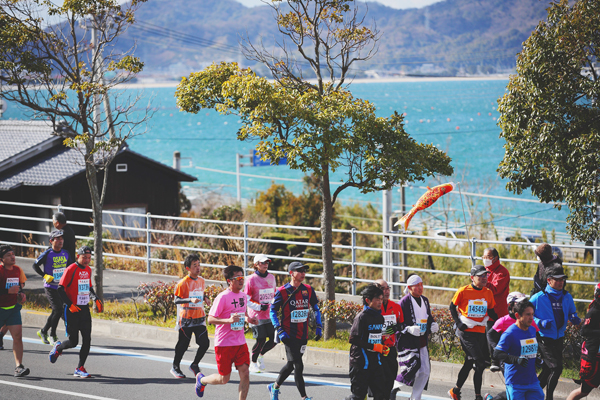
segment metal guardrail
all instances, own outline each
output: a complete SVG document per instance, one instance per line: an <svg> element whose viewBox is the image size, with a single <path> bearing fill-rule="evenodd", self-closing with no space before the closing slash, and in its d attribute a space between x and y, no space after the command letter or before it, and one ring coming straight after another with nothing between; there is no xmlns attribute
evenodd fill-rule
<svg viewBox="0 0 600 400"><path fill-rule="evenodd" d="M173 249L210 254L223 254L242 258L245 274L250 269L250 258L258 254L249 251L249 243L281 244L320 248L323 244L252 237L249 233L249 228L286 229L310 232L320 231L320 228L259 223L217 220L122 212L106 210L103 214L134 217L145 220L145 226L127 226L108 224L103 224L104 229L115 229L140 233L140 238L145 237L145 241L137 241L121 239L104 239L104 242L146 248L145 256L126 254L104 253L104 257L132 260L145 261L147 273L150 273L152 263L181 264L181 261L152 257L152 249ZM477 254L478 245L494 245L531 246L531 243L488 240L451 238L439 236L434 237L393 232L388 233L361 231L354 229L333 229L333 233L343 233L350 236L350 245L336 244L332 246L336 249L347 250L349 259L333 260L334 265L345 265L351 267L351 276L335 276L336 280L351 283L351 294L356 295L357 284L374 281L358 277L358 267L369 267L392 271L408 271L421 273L470 276L468 272L438 270L412 267L405 265L386 265L369 263L358 259L357 251L374 252L391 255L415 255L476 261L481 259ZM441 241L449 241L463 245L469 245L470 255L413 251L390 248L389 244L395 239L399 240L414 239ZM224 250L153 243L152 234L187 236L200 239L222 239L243 243L243 251ZM152 220L165 220L203 224L228 225L242 227L243 235L224 235L157 229L152 229ZM91 209L71 207L0 201L1 205L36 208L57 211L67 210L92 213ZM51 226L52 219L24 215L0 214L0 218L27 220L42 223L48 223L48 230ZM301 261L305 263L322 263L321 258L299 257L267 254L270 258L291 261ZM361 235L381 238L382 247L358 246L358 239ZM0 227L0 231L48 236L50 231L28 230ZM29 248L43 249L48 246L27 243L0 241L0 243ZM580 244L556 244L562 248L595 250L599 248ZM502 258L503 263L537 264L536 260ZM597 272L600 265L568 262L564 262L565 267L594 267ZM444 291L456 291L456 288L436 286L424 286L428 289ZM69 224L93 228L93 223L69 220ZM597 282L569 280L569 284L584 285L595 285ZM531 277L510 276L512 280L531 281ZM224 268L224 266L201 262L202 267ZM403 288L407 284L400 282L388 282L392 286ZM307 274L306 277L324 279L323 275ZM87 236L75 236L81 240L94 240ZM283 271L269 271L275 274L288 275ZM590 299L574 299L578 302L590 302Z"/></svg>

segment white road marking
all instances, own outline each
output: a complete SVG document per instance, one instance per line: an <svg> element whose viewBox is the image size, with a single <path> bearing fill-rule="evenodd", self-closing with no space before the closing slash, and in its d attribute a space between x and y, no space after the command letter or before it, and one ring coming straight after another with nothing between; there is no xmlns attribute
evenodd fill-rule
<svg viewBox="0 0 600 400"><path fill-rule="evenodd" d="M103 397L81 393L73 392L50 388L31 385L20 383L0 380L0 384L2 384L20 387L37 390L56 393L73 396L81 398L100 400L117 400L111 398Z"/></svg>

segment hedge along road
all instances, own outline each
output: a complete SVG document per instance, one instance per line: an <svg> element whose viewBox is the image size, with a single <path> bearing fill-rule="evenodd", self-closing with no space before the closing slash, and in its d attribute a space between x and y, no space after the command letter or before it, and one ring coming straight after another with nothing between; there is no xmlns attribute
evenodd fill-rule
<svg viewBox="0 0 600 400"><path fill-rule="evenodd" d="M149 399L176 399L196 398L192 374L187 368L193 357L194 350L188 350L181 366L188 379L174 379L169 372L173 355L173 349L151 343L145 343L117 338L92 335L92 348L86 363L86 369L93 376L89 380L72 376L78 360L78 348L65 351L55 364L49 363L48 356L51 346L42 344L35 333L38 328L24 327L24 364L32 370L28 378L13 378L14 361L11 350L12 343L9 335L5 336L4 344L6 350L0 351L0 385L1 397L7 399L29 398L58 399L78 398L85 399L118 399L122 400ZM347 369L321 367L307 364L304 373L308 395L316 399L342 399L350 394ZM251 383L248 400L263 400L268 397L267 384L273 382L284 361L268 359L266 363L267 373L251 374ZM238 378L234 372L230 383L222 386L207 386L204 398L236 399L237 395ZM449 383L432 379L429 390L423 400L445 399L444 393L449 389ZM211 349L206 355L200 366L204 373L214 373L216 369L214 354ZM281 399L295 398L299 396L293 380L289 380L282 386ZM408 398L408 392L404 389L397 398ZM65 337L62 326L59 330L59 338Z"/></svg>

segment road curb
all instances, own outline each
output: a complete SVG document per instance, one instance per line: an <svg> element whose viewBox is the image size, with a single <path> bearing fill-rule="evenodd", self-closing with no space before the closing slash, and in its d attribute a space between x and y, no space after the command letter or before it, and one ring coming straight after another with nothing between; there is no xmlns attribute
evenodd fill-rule
<svg viewBox="0 0 600 400"><path fill-rule="evenodd" d="M93 322L92 335L98 335L142 342L151 342L159 346L174 348L178 338L178 333L173 329L140 324L127 323L94 318ZM343 371L348 371L349 355L348 351L335 350L312 347L308 347L304 357L305 366L317 365ZM435 380L447 382L451 386L456 380L462 365L442 362L431 361L431 375ZM496 393L504 388L503 375L486 370L484 373L482 390L483 394L489 391ZM23 309L21 313L24 326L35 327L40 327L44 325L49 314L47 313ZM561 378L555 392L556 397L565 397L578 386L571 380ZM265 360L286 360L285 350L283 346L277 346L265 355ZM590 400L600 400L599 390L595 390L586 398ZM63 324L59 324L59 333L64 336L64 329ZM248 340L249 349L254 344L254 340ZM209 351L214 351L212 339ZM472 371L467 382L472 382Z"/></svg>

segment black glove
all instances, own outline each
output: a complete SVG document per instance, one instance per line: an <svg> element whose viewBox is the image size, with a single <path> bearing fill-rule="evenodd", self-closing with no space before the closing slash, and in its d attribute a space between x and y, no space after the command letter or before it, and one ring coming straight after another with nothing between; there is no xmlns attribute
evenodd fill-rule
<svg viewBox="0 0 600 400"><path fill-rule="evenodd" d="M464 331L469 328L468 327L467 325L461 322L458 322L456 325L459 330L464 332Z"/></svg>
<svg viewBox="0 0 600 400"><path fill-rule="evenodd" d="M517 360L517 364L523 367L527 367L528 361L528 359L523 357L519 357Z"/></svg>
<svg viewBox="0 0 600 400"><path fill-rule="evenodd" d="M386 331L385 329L385 334L387 335L391 335L397 333L399 330L400 332L400 326L399 324L395 324L387 327Z"/></svg>
<svg viewBox="0 0 600 400"><path fill-rule="evenodd" d="M261 304L261 311L267 311L269 308L269 304Z"/></svg>

